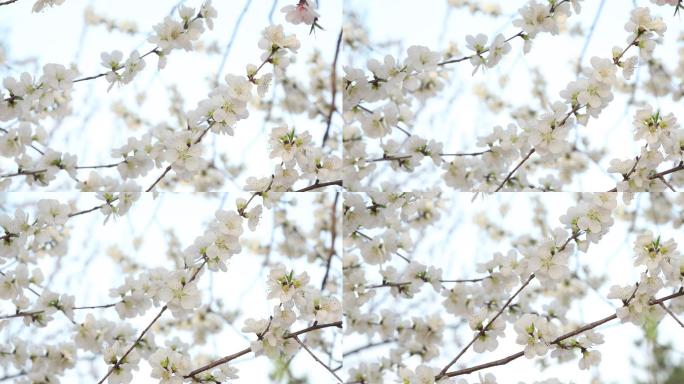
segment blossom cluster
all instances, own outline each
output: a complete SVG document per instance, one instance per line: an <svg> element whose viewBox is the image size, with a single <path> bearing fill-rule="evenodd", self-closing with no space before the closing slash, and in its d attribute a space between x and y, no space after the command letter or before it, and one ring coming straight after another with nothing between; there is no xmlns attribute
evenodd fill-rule
<svg viewBox="0 0 684 384"><path fill-rule="evenodd" d="M607 153L581 149L577 143L577 134L571 134L598 117L613 101L616 92L625 92L638 64L653 65L655 47L662 42L667 27L663 18L653 15L649 7L634 8L625 26L627 46L614 46L610 55L590 57L589 67L578 66L578 77L559 92L560 100L547 102L544 94L540 110L530 106L520 107L511 114L513 121L505 126L495 126L489 134L479 135L476 140L478 148L459 151L450 150L438 137L424 137L415 130L426 120L421 114L431 103L447 95L453 82L451 66L467 61L473 66L473 76L481 69L496 67L512 51L511 42L518 37L523 40L525 54L532 49L532 41L541 33L560 34L566 19L581 11L580 1L551 1L547 4L532 0L520 9L513 25L520 28L520 32L507 38L502 33L490 38L482 33L466 36L466 47L471 54L462 55L453 45L441 51L422 46L409 46L403 59L390 55L377 60L372 52L365 66L349 65L345 67L344 108L344 185L352 191L368 191L377 188L374 183L387 180L396 190L406 190L401 185L411 179L401 175L437 170L446 186L469 191L531 190L552 191L564 190L594 163L598 163ZM638 111L635 123L634 141L645 140L650 143L637 158L641 161L612 159L606 172L619 174L623 180L615 182L619 191L659 191L680 186L683 180L677 173L681 168L681 135L675 116L646 107ZM662 123L647 125L654 115ZM671 85L662 85L667 88L658 94L671 93ZM633 49L638 49L638 55L630 55ZM431 160L426 166L425 157Z"/></svg>
<svg viewBox="0 0 684 384"><path fill-rule="evenodd" d="M350 382L382 383L393 377L407 383L471 383L467 380L456 380L459 375L487 368L486 364L460 370L452 365L470 349L481 354L493 352L507 340L507 329L512 329L522 350L519 355L532 359L541 357L562 363L575 360L579 369L586 370L600 365L602 354L598 347L605 342L595 322L583 328L571 317L570 304L599 287L587 276L584 282L569 259L587 256L594 245L600 243L614 226L618 202L615 193L585 194L559 218L559 227L545 227L543 238L536 239L527 235L513 239L514 248L505 254L495 253L489 261L478 263L474 269L477 275L464 278L445 275L453 270L423 263L425 247L419 248L414 234L436 231L447 212L449 196L431 192L399 194L375 192L350 194L345 201L344 213L345 253L343 266L344 280L344 310L349 334L361 335L369 343L347 353L365 353L347 369ZM648 321L660 321L666 312L653 302L663 290L673 288L682 295L683 259L673 240L664 241L648 232L637 236L634 249L636 267L645 266L640 281L632 286L612 286L605 298L621 299L622 303L606 321L616 318L641 325ZM456 342L462 350L448 365L444 366L444 351L452 351L448 327L454 318L464 321L466 340ZM387 357L373 359L364 349L387 343ZM488 373L475 383L497 383L495 374ZM412 311L412 305L426 304L427 311ZM410 357L420 355L420 364L416 365ZM445 316L438 313L440 297ZM501 232L493 231L491 237L502 236ZM426 326L430 333L422 333Z"/></svg>
<svg viewBox="0 0 684 384"><path fill-rule="evenodd" d="M206 356L191 356L192 344L175 337L159 339L151 328L155 323L162 327L162 335L183 324L191 326L198 342L220 331L227 321L234 322L236 315L216 307L216 302L206 300L201 283L203 275L228 271L231 257L243 252L245 225L255 232L259 226L262 210L267 198L254 193L250 199L236 199L235 210L218 210L204 233L186 248L172 242L171 263L147 269L131 261L121 263L135 273L128 274L122 283L109 291L110 303L92 306L76 306L77 295L54 292L46 287L46 278L39 264L40 256L63 257L68 250L72 218L98 211L105 219L111 214L101 207L79 211L70 204L65 204L53 199L42 199L37 202L35 210L17 210L13 215L3 214L0 218L0 226L4 230L0 260L3 270L0 279L0 299L14 306L14 313L0 313L0 324L22 320L26 327L51 329L67 320L66 333L74 342L44 344L16 335L0 348L0 365L21 371L21 382L57 381L88 354L99 356L108 368L102 382L117 383L131 383L144 362L152 367L150 375L161 383L182 382L189 380L218 381L238 379L238 368L225 363L211 365ZM301 343L325 351L333 349L332 341L307 333L341 325L342 304L334 292L336 272L326 271L327 285L322 289L312 286L307 272L296 274L282 264L274 263L263 288L269 298L277 301L272 315L265 321L246 320L243 332L249 335L257 324L263 324L256 339L248 348L257 355L265 355L274 360L302 351ZM326 206L318 216L327 218L317 225L316 234L325 231L336 233L335 212L331 222L329 201L323 196L318 200ZM128 321L146 315L155 310L157 315L143 331ZM274 194L267 205L272 208L281 205L287 196ZM112 308L118 321L90 311ZM324 242L333 258L335 237L333 233L332 243ZM161 321L163 313L170 313L171 320ZM303 329L291 328L301 323Z"/></svg>
<svg viewBox="0 0 684 384"><path fill-rule="evenodd" d="M106 193L148 191L158 188L171 188L177 183L188 183L200 191L221 189L229 178L243 170L228 167L229 157L217 157L216 152L209 158L203 141L212 134L233 136L237 123L250 118L250 105L263 109L256 100L263 100L271 91L274 77L280 80L283 88L295 87L296 95L287 95L288 112L317 114L327 121L325 141L323 147L313 141L309 131L297 130L282 124L282 120L274 119L269 142L271 158L281 159L270 177L263 178L273 191L286 191L305 188L317 189L340 184L342 163L330 131L334 121L335 99L325 100L330 92L326 87L336 88L336 71L318 55L310 60L310 64L319 68L309 94L288 71L301 46L301 40L282 25L271 25L264 28L256 44L261 51L260 64L247 64L244 74L228 74L223 77L226 82L213 84L206 99L198 101L196 109L186 111L180 99L178 107L179 124L159 123L140 135L128 137L123 145L113 148L110 153L112 160L105 164L87 166L81 165L76 154L51 148L50 137L52 132L43 128L47 119L63 119L74 113L72 100L74 89L79 83L104 78L109 84L110 92L114 85L131 84L146 67L146 58L151 55L157 56L159 69L165 68L168 56L175 50L193 51L201 48L200 38L207 29L213 29L217 11L209 0L197 8L181 5L154 28L147 41L155 47L145 52L135 50L126 55L120 50L104 51L100 56L105 72L92 76L77 78L78 69L57 64L45 64L43 76L35 79L28 73L3 79L3 99L0 103L0 121L12 123L3 133L0 155L13 160L17 167L0 175L2 189L9 189L18 178L35 187L61 186L69 179L80 190ZM295 25L302 22L316 26L320 16L313 5L305 1L299 3L292 9L288 6L282 9L286 20ZM245 190L253 191L253 183L248 182ZM117 169L118 175L112 175L106 169ZM150 182L147 187L141 186L148 178Z"/></svg>

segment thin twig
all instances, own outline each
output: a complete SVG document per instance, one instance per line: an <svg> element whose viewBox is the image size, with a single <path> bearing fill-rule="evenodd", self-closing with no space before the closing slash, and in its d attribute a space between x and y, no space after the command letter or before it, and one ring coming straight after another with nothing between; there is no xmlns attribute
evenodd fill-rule
<svg viewBox="0 0 684 384"><path fill-rule="evenodd" d="M343 380L327 365L316 356L297 336L296 336L292 338L303 348L321 365L327 370L337 379L339 383L343 383Z"/></svg>
<svg viewBox="0 0 684 384"><path fill-rule="evenodd" d="M330 231L331 239L330 248L328 254L325 273L321 285L321 291L325 289L326 282L327 282L330 270L333 257L335 253L335 244L337 232L336 227L337 216L336 215L338 199L339 199L339 192L336 192L332 206L331 221L331 226Z"/></svg>
<svg viewBox="0 0 684 384"><path fill-rule="evenodd" d="M511 170L500 184L495 190L495 192L497 192L501 190L504 186L511 178L518 169L529 159L532 154L536 151L533 147L524 158Z"/></svg>
<svg viewBox="0 0 684 384"><path fill-rule="evenodd" d="M329 186L342 186L342 180L337 180L329 182L321 183L317 181L314 184L304 188L294 191L297 192L304 192L322 188Z"/></svg>
<svg viewBox="0 0 684 384"><path fill-rule="evenodd" d="M676 314L671 311L663 302L657 303L683 328L684 328L684 324L676 315Z"/></svg>
<svg viewBox="0 0 684 384"><path fill-rule="evenodd" d="M333 116L336 109L337 81L337 66L341 45L343 34L343 29L341 29L339 33L336 45L336 49L332 65L331 74L331 104L326 121L326 129L323 138L322 143L322 147L324 146L328 138Z"/></svg>

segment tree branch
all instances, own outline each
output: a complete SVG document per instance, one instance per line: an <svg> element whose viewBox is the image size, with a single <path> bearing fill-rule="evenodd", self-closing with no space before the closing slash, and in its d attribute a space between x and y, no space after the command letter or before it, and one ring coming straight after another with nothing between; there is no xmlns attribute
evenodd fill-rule
<svg viewBox="0 0 684 384"><path fill-rule="evenodd" d="M442 376L453 377L468 374L488 368L506 364L524 355L524 351L520 351L507 357L471 367L447 373ZM617 318L617 316L614 312L613 314L596 321L587 324L573 331L560 336L551 342L551 344L556 344L562 341L599 326ZM677 297L684 296L684 290L680 289L678 292L658 299L651 300L648 304L653 305L659 304Z"/></svg>
<svg viewBox="0 0 684 384"><path fill-rule="evenodd" d="M249 347L234 354L226 356L194 370L185 376L183 378L193 378L200 373L206 371L235 359L248 353L252 350ZM284 337L286 339L293 338L306 333L329 327L335 327L342 328L342 321L337 321L337 322L322 324L317 324L289 334Z"/></svg>

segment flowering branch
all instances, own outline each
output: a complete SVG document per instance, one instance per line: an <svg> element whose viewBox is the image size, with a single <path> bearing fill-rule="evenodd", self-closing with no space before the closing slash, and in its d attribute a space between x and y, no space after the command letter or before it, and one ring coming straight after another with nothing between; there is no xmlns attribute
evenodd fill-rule
<svg viewBox="0 0 684 384"><path fill-rule="evenodd" d="M236 353L221 358L194 370L183 377L188 378L193 378L199 374L206 371L231 361L248 353L251 352L251 346ZM342 328L342 322L338 321L336 322L321 324L315 324L295 332L287 334L284 338L286 339L293 338L306 333L330 327Z"/></svg>
<svg viewBox="0 0 684 384"><path fill-rule="evenodd" d="M473 373L484 369L507 364L512 361L524 356L524 350L501 359L495 360L491 362L447 373L442 376L453 377ZM557 344L562 341L611 321L618 318L614 312L613 314L596 321L587 324L573 331L560 336L552 341L551 344ZM680 292L650 301L650 305L655 305L684 295L684 290L678 291Z"/></svg>
<svg viewBox="0 0 684 384"><path fill-rule="evenodd" d="M152 321L146 326L133 343L123 354L120 358L116 359L116 360L112 366L105 375L105 376L98 381L98 384L102 384L115 370L119 369L120 365L125 359L141 341L146 334L168 308L168 303L161 308L161 309ZM205 258L202 263L195 271L187 282L186 285L194 281L197 276L204 266L206 265L207 261Z"/></svg>

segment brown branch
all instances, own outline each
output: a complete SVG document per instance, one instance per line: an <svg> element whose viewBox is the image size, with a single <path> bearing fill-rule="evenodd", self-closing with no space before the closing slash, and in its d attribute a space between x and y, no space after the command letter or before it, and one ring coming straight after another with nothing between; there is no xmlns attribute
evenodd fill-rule
<svg viewBox="0 0 684 384"><path fill-rule="evenodd" d="M532 154L536 151L533 147L528 153L508 174L505 178L496 189L494 192L497 192L501 190L504 186L511 178L518 169L529 159Z"/></svg>
<svg viewBox="0 0 684 384"><path fill-rule="evenodd" d="M89 213L100 209L118 200L118 197L116 197L106 203L84 210L75 212L68 215L69 218Z"/></svg>
<svg viewBox="0 0 684 384"><path fill-rule="evenodd" d="M452 59L441 62L436 65L442 66L453 63L456 63L468 60L473 57L478 56L484 53L489 52L490 48L487 48L474 54L456 59ZM549 14L545 17L552 17L557 7L564 3L565 3L571 0L563 0L559 2L552 4L549 10ZM517 37L523 38L524 40L528 38L523 31L521 31L516 34L506 39L505 42L508 42Z"/></svg>
<svg viewBox="0 0 684 384"><path fill-rule="evenodd" d="M326 122L326 129L323 138L322 142L322 146L325 146L325 142L327 141L332 122L333 115L336 110L337 82L337 66L341 45L343 34L343 29L341 29L339 33L336 45L336 49L332 66L331 73L331 105L328 114Z"/></svg>
<svg viewBox="0 0 684 384"><path fill-rule="evenodd" d="M509 298L499 310L482 328L472 339L449 364L444 367L436 377L435 380L438 380L446 375L449 368L458 361L458 360L470 347L477 339L485 333L498 317L500 317L505 310L520 293L536 276L533 272L529 277L513 295L509 297ZM576 240L580 236L582 232L577 232L568 238L556 251L554 255L564 250L572 240Z"/></svg>
<svg viewBox="0 0 684 384"><path fill-rule="evenodd" d="M8 315L4 315L0 316L0 320L22 317L31 317L35 315L40 314L45 312L45 310L37 310L39 311L22 312L18 312L14 314ZM91 309L99 309L110 308L116 305L118 303L110 303L110 304L90 306L75 307L71 308L72 310Z"/></svg>
<svg viewBox="0 0 684 384"><path fill-rule="evenodd" d="M491 151L493 150L489 149L488 150L478 151L480 152L460 153L440 153L439 156L446 157L456 157L473 156L477 156L488 153L493 152Z"/></svg>
<svg viewBox="0 0 684 384"><path fill-rule="evenodd" d="M116 369L119 367L122 362L132 351L140 342L145 335L149 330L156 322L168 308L168 305L164 305L160 311L155 317L140 334L134 342L122 356L115 362L102 379L98 381L98 384L102 384L112 373Z"/></svg>
<svg viewBox="0 0 684 384"><path fill-rule="evenodd" d="M374 289L386 287L396 288L400 288L404 286L411 285L413 282L389 282L385 281L385 282L378 284L365 286L366 289ZM486 276L481 278L467 279L438 280L441 283L474 283L483 281L487 279L491 278L491 276Z"/></svg>
<svg viewBox="0 0 684 384"><path fill-rule="evenodd" d="M313 331L325 328L332 327L342 328L342 321L335 321L337 322L321 324L316 324L293 333L289 333L285 338L290 338Z"/></svg>
<svg viewBox="0 0 684 384"><path fill-rule="evenodd" d="M226 363L250 352L251 348L248 347L234 354L226 356L194 370L185 376L183 378L193 378L200 373ZM329 327L335 327L342 328L342 321L337 321L337 322L322 324L316 324L298 331L289 334L284 337L285 339L292 338L313 331Z"/></svg>
<svg viewBox="0 0 684 384"><path fill-rule="evenodd" d="M511 296L509 298L502 307L487 323L471 340L459 353L456 357L449 362L440 372L435 379L438 380L446 375L449 368L458 361L458 360L482 334L488 330L491 325L505 310L510 304L520 293L524 288L528 286L531 281L535 278L535 274L531 274L527 280L523 283L515 293Z"/></svg>
<svg viewBox="0 0 684 384"><path fill-rule="evenodd" d="M333 257L335 253L335 244L337 233L336 223L337 221L336 215L338 199L339 199L339 192L336 192L332 206L331 221L331 226L330 230L331 240L330 247L326 264L326 268L324 276L321 285L321 291L325 289L326 282L327 282L330 270Z"/></svg>
<svg viewBox="0 0 684 384"><path fill-rule="evenodd" d="M684 162L681 162L676 166L661 172L659 172L648 177L650 180L659 179L672 189L674 189L665 181L664 176L683 170L684 170ZM613 188L607 192L617 192L617 187Z"/></svg>
<svg viewBox="0 0 684 384"><path fill-rule="evenodd" d="M440 280L441 283L461 283L480 282L493 277L490 275L481 278L465 279L445 280Z"/></svg>
<svg viewBox="0 0 684 384"><path fill-rule="evenodd" d="M21 371L16 373L5 375L7 376L0 377L0 381L4 381L20 377L27 374L29 372L23 371ZM0 4L0 5L4 5L5 4ZM12 1L16 1L18 0L14 0Z"/></svg>
<svg viewBox="0 0 684 384"><path fill-rule="evenodd" d="M105 375L97 384L101 384L111 375L113 371L119 367L122 362L132 351L140 342L145 335L162 315L168 308L168 304L166 304L155 317L140 334L133 344L129 347L127 351L115 362ZM197 276L202 269L206 264L207 260L205 259L202 263L196 270L186 284L187 285L191 283Z"/></svg>
<svg viewBox="0 0 684 384"><path fill-rule="evenodd" d="M226 363L230 361L240 357L250 352L252 348L248 347L234 354L226 356L220 359L201 367L189 373L188 375L184 376L184 378L192 378L198 374L215 367Z"/></svg>
<svg viewBox="0 0 684 384"><path fill-rule="evenodd" d="M442 66L453 63L457 63L471 59L473 57L478 56L489 51L491 49L487 48L483 50L471 55L462 57L460 58L443 61L437 64L438 66ZM516 34L506 39L505 42L508 42L517 37L521 37L525 40L525 36L524 31L521 31Z"/></svg>
<svg viewBox="0 0 684 384"><path fill-rule="evenodd" d="M106 168L110 168L115 167L123 163L125 163L125 161L119 161L121 162L107 164L103 165L87 166L80 166L74 167L77 169L93 169Z"/></svg>
<svg viewBox="0 0 684 384"><path fill-rule="evenodd" d="M683 170L684 170L684 162L679 162L681 163L677 166L664 171L658 173L650 177L653 179L654 178L659 178L667 175L673 173Z"/></svg>
<svg viewBox="0 0 684 384"><path fill-rule="evenodd" d="M535 148L532 148L524 158L518 163L514 169L510 171L506 177L496 189L494 192L499 192L512 177L517 170L525 163L536 150ZM552 130L565 125L570 117L582 108L585 107L578 104L573 107L557 125L552 126ZM563 2L556 4L558 5Z"/></svg>
<svg viewBox="0 0 684 384"><path fill-rule="evenodd" d="M676 321L680 326L684 328L684 324L676 315L676 314L671 311L664 303L661 302L657 304L659 305Z"/></svg>
<svg viewBox="0 0 684 384"><path fill-rule="evenodd" d="M480 370L497 366L504 365L524 355L524 351L521 351L509 356L483 364L478 365L456 371L446 373L444 376L449 377L453 377L472 373ZM594 328L613 320L618 317L615 313L601 319L585 325L571 332L565 334L553 340L550 344L555 344L586 331ZM677 297L684 296L684 289L680 289L678 292L661 298L649 301L650 306L651 305L659 304Z"/></svg>
<svg viewBox="0 0 684 384"><path fill-rule="evenodd" d="M73 80L72 82L75 83L91 80L103 77L107 75L110 71L102 73L99 74L81 78ZM159 52L159 47L155 47L155 48L149 51L140 57L141 60L153 53L155 53ZM125 65L121 65L121 66L111 71L116 72L120 70L125 68Z"/></svg>
<svg viewBox="0 0 684 384"><path fill-rule="evenodd" d="M305 192L330 186L342 186L342 180L336 180L329 182L321 183L317 181L314 184L304 188L294 191L297 192Z"/></svg>
<svg viewBox="0 0 684 384"><path fill-rule="evenodd" d="M0 175L0 178L6 178L26 175L27 176L37 175L38 174L47 172L47 169L41 169L37 170L20 170L14 173ZM89 166L79 166L73 167L78 170L83 169L92 169L105 168L109 168L117 166L126 161L120 161L122 162L101 165ZM34 149L38 150L37 148Z"/></svg>
<svg viewBox="0 0 684 384"><path fill-rule="evenodd" d="M398 161L410 159L415 155L409 154L404 154L390 155L384 154L383 157L374 159L368 159L364 161L369 162L395 161ZM492 149L477 152L461 153L440 153L439 156L442 157L456 157L477 156L492 152Z"/></svg>
<svg viewBox="0 0 684 384"><path fill-rule="evenodd" d="M358 353L367 349L373 348L379 346L392 343L398 341L395 339L389 339L374 343L370 343L353 349L346 352L343 352L343 358L345 358L351 355Z"/></svg>
<svg viewBox="0 0 684 384"><path fill-rule="evenodd" d="M166 175L172 168L172 165L169 165L163 172L145 191L146 192L150 192Z"/></svg>

